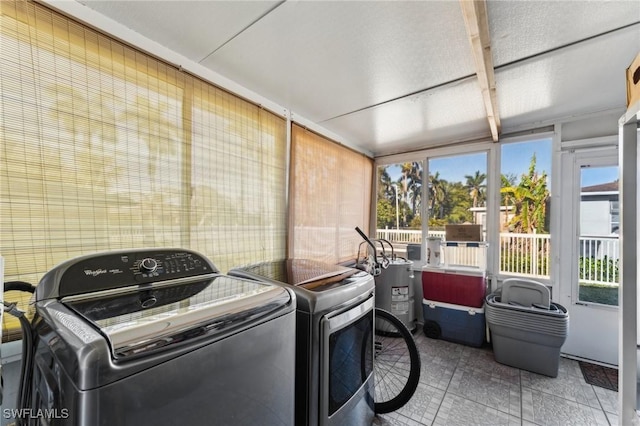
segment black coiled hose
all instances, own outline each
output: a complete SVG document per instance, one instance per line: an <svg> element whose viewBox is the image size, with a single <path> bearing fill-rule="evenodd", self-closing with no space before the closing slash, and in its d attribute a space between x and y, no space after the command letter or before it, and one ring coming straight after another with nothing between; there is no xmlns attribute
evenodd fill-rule
<svg viewBox="0 0 640 426"><path fill-rule="evenodd" d="M24 312L18 309L16 303L8 303L3 301L4 311L19 319L23 335L22 338L22 359L20 379L18 394L17 409L29 409L31 373L33 369L33 333L31 324L26 317ZM27 292L32 294L35 290L35 286L29 283L21 281L11 281L4 283L4 291L18 291ZM16 423L19 426L25 425L25 419L19 418Z"/></svg>

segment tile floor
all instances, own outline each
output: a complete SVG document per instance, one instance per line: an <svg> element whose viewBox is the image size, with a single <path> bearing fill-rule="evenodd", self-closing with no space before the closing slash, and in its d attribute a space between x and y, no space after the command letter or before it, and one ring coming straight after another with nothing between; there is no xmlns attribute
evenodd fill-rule
<svg viewBox="0 0 640 426"><path fill-rule="evenodd" d="M439 340L429 339L420 332L416 332L415 337L421 356L422 365L420 382L416 393L406 405L395 412L377 416L373 425L382 426L408 426L427 425L431 426L504 425L539 426L554 425L562 426L569 425L617 425L617 392L586 384L577 361L561 358L558 377L552 378L496 363L490 348L475 348Z"/></svg>
<svg viewBox="0 0 640 426"><path fill-rule="evenodd" d="M416 332L414 336L420 352L422 364L420 381L416 393L407 405L395 412L377 416L374 426L459 426L480 425L497 426L501 425L540 426L592 425L617 426L617 392L589 385L585 382L577 361L561 358L558 378L551 378L506 366L495 362L490 348L476 348L428 338L421 332ZM19 366L17 362L4 366L6 401L15 400L16 388L8 384L16 382ZM9 420L2 418L0 424L4 426L9 425Z"/></svg>

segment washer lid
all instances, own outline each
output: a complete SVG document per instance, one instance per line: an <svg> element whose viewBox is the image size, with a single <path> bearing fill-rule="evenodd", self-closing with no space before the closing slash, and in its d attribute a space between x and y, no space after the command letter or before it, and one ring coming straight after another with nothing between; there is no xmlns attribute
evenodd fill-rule
<svg viewBox="0 0 640 426"><path fill-rule="evenodd" d="M213 275L196 279L186 279L157 283L143 288L137 287L62 298L62 303L78 313L101 332L109 342L114 360L123 359L203 337L230 331L249 322L268 315L292 303L292 296L285 288L223 275Z"/></svg>

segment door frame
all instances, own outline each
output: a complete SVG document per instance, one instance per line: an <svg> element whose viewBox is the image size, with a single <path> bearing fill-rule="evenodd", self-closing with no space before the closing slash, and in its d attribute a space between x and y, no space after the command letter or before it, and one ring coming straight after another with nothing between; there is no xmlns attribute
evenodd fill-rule
<svg viewBox="0 0 640 426"><path fill-rule="evenodd" d="M584 165L591 165L595 167L618 166L618 150L616 146L597 147L586 147L582 149L574 147L561 153L561 211L566 213L561 215L560 222L559 242L560 246L559 257L561 267L559 272L558 301L569 310L570 324L567 339L562 348L563 354L574 358L583 359L606 365L618 366L618 345L619 307L579 301L579 262L578 257L580 230L580 186L581 170Z"/></svg>

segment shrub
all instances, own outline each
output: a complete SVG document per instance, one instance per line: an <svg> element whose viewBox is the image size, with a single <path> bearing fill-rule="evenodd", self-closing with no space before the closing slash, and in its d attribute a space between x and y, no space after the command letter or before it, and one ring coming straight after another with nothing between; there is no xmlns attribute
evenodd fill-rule
<svg viewBox="0 0 640 426"><path fill-rule="evenodd" d="M597 259L590 257L581 257L579 260L580 279L607 282L618 282L618 259L612 259L606 256L601 259Z"/></svg>

